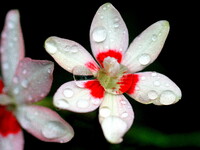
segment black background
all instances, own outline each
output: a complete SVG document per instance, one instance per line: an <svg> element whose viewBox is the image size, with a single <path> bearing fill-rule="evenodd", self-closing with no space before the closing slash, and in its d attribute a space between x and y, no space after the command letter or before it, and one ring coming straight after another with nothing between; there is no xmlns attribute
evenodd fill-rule
<svg viewBox="0 0 200 150"><path fill-rule="evenodd" d="M129 33L130 42L141 32L150 25L159 20L168 20L170 24L170 32L163 49L156 61L146 69L163 73L170 78L179 86L182 91L183 97L177 104L170 106L164 106L160 107L152 105L142 105L130 99L132 105L136 116L135 121L132 127L134 129L134 124L146 126L168 134L181 133L200 132L200 127L199 116L200 112L199 103L199 66L197 66L199 58L199 34L199 26L197 25L199 18L197 5L192 1L184 1L179 2L173 1L153 1L149 2L145 1L138 1L114 0L110 1L118 10L122 16L127 26ZM54 61L46 52L43 47L45 39L53 35L64 38L73 40L81 44L90 52L89 31L92 19L98 8L107 1L99 0L91 1L65 1L29 2L20 3L0 6L0 29L2 30L6 13L11 9L19 9L21 17L21 24L24 37L26 52L26 56L35 59L45 59ZM75 132L75 136L69 143L63 144L41 142L25 131L25 150L40 149L56 150L63 149L73 150L80 149L86 150L101 149L126 149L127 145L126 141L117 146L110 145L104 138L98 120L98 110L95 113L96 116L91 119L84 119L85 115L72 113L65 118L74 128ZM62 83L72 80L72 75L64 70L59 66L55 64L54 80L52 89L49 96L51 96ZM129 149L137 150L150 148L155 149L160 149L162 148L148 146L146 147L133 142L134 144L128 145Z"/></svg>

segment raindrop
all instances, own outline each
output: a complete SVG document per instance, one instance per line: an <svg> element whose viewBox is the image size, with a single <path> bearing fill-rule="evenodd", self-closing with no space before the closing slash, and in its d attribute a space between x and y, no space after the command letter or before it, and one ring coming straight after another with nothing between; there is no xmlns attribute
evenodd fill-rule
<svg viewBox="0 0 200 150"><path fill-rule="evenodd" d="M77 53L79 51L79 47L76 45L74 45L70 47L70 52L73 53Z"/></svg>
<svg viewBox="0 0 200 150"><path fill-rule="evenodd" d="M21 83L21 85L23 88L27 88L28 86L28 81L27 80L23 80Z"/></svg>
<svg viewBox="0 0 200 150"><path fill-rule="evenodd" d="M65 127L62 123L55 121L50 121L48 122L43 126L42 131L42 135L46 138L50 139L54 139L59 138L65 135L66 133Z"/></svg>
<svg viewBox="0 0 200 150"><path fill-rule="evenodd" d="M63 99L60 99L56 101L55 104L57 107L62 108L68 108L70 106L67 100Z"/></svg>
<svg viewBox="0 0 200 150"><path fill-rule="evenodd" d="M51 54L55 54L57 51L57 47L55 46L56 45L50 42L46 42L46 45L45 46L47 51Z"/></svg>
<svg viewBox="0 0 200 150"><path fill-rule="evenodd" d="M27 70L25 69L21 72L25 75L27 72Z"/></svg>
<svg viewBox="0 0 200 150"><path fill-rule="evenodd" d="M149 99L154 100L159 97L158 96L158 95L156 91L152 90L147 93L149 94L147 94Z"/></svg>
<svg viewBox="0 0 200 150"><path fill-rule="evenodd" d="M154 81L154 85L156 86L160 86L160 82L158 81Z"/></svg>
<svg viewBox="0 0 200 150"><path fill-rule="evenodd" d="M67 88L63 91L63 95L67 98L69 98L73 96L74 92L71 90L73 89Z"/></svg>
<svg viewBox="0 0 200 150"><path fill-rule="evenodd" d="M146 65L150 63L151 59L150 55L148 54L143 54L141 55L140 55L138 60L141 65Z"/></svg>
<svg viewBox="0 0 200 150"><path fill-rule="evenodd" d="M106 117L110 116L111 112L111 110L107 107L103 107L99 109L101 110L99 112L101 117Z"/></svg>
<svg viewBox="0 0 200 150"><path fill-rule="evenodd" d="M113 27L116 28L120 27L119 26L119 23L114 23Z"/></svg>
<svg viewBox="0 0 200 150"><path fill-rule="evenodd" d="M3 67L2 65L3 69L7 70L8 68L9 70L9 64L7 63L3 63Z"/></svg>
<svg viewBox="0 0 200 150"><path fill-rule="evenodd" d="M97 27L93 30L92 35L92 37L95 42L102 42L106 39L107 35L107 32L105 28L103 27Z"/></svg>
<svg viewBox="0 0 200 150"><path fill-rule="evenodd" d="M165 90L167 91L162 92L160 98L160 103L164 105L169 105L175 102L176 100L176 95L174 94L175 93L169 90Z"/></svg>
<svg viewBox="0 0 200 150"><path fill-rule="evenodd" d="M143 76L142 75L141 80L145 80L146 78L147 77Z"/></svg>
<svg viewBox="0 0 200 150"><path fill-rule="evenodd" d="M158 35L154 34L152 36L152 41L156 41L157 40L157 36Z"/></svg>
<svg viewBox="0 0 200 150"><path fill-rule="evenodd" d="M93 99L91 100L94 105L99 105L101 102L101 100L99 99Z"/></svg>
<svg viewBox="0 0 200 150"><path fill-rule="evenodd" d="M19 94L19 88L17 87L15 88L14 88L13 92L15 95Z"/></svg>
<svg viewBox="0 0 200 150"><path fill-rule="evenodd" d="M83 100L81 99L77 101L77 106L80 108L85 108L89 107L89 103L88 100Z"/></svg>
<svg viewBox="0 0 200 150"><path fill-rule="evenodd" d="M128 117L128 113L126 112L125 112L121 114L121 117L124 118Z"/></svg>
<svg viewBox="0 0 200 150"><path fill-rule="evenodd" d="M123 100L119 101L121 102L121 104L125 105L127 102Z"/></svg>
<svg viewBox="0 0 200 150"><path fill-rule="evenodd" d="M13 81L16 85L19 81L18 77L14 77L13 80Z"/></svg>
<svg viewBox="0 0 200 150"><path fill-rule="evenodd" d="M13 22L8 22L8 27L9 29L13 29L15 26Z"/></svg>
<svg viewBox="0 0 200 150"><path fill-rule="evenodd" d="M151 74L153 78L154 77L158 75L156 74L158 73L154 72Z"/></svg>

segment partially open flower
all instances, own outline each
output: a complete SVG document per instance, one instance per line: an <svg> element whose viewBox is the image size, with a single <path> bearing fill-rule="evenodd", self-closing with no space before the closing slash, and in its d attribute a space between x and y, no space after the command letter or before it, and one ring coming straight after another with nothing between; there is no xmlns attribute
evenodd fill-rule
<svg viewBox="0 0 200 150"><path fill-rule="evenodd" d="M120 14L110 3L106 3L99 8L92 22L90 30L90 41L93 54L97 61L79 44L73 41L56 37L49 37L45 42L45 47L47 51L61 67L74 74L75 81L68 82L62 85L57 91L54 96L54 105L60 108L76 112L87 112L92 111L99 107L99 120L105 136L108 141L112 143L118 143L122 142L122 136L126 133L133 123L134 115L132 107L123 94L126 93L137 101L146 104L152 103L158 105L167 105L176 103L181 97L181 92L177 85L174 83L166 76L156 72L149 72L137 73L153 62L159 54L167 37L169 30L169 25L168 21L162 20L153 24L145 30L137 37L133 41L128 48L128 33L127 28ZM82 76L86 80L79 80Z"/></svg>
<svg viewBox="0 0 200 150"><path fill-rule="evenodd" d="M22 131L21 126L30 133L39 139L43 141L50 142L58 142L62 143L71 140L74 134L72 127L66 122L55 112L48 108L41 106L34 105L33 103L43 99L47 95L50 90L52 84L53 76L53 72L54 66L53 62L45 60L35 60L28 58L24 58L24 46L19 19L19 12L16 10L10 10L7 15L4 28L1 37L1 43L0 47L1 53L1 64L3 79L4 80L0 79L0 150L23 150L24 144L24 140Z"/></svg>

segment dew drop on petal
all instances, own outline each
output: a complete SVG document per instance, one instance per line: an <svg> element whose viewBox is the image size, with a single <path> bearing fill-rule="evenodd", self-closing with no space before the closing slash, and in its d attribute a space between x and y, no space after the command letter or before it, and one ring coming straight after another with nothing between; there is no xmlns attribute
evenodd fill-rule
<svg viewBox="0 0 200 150"><path fill-rule="evenodd" d="M85 108L89 107L90 103L89 105L89 102L86 100L81 99L77 101L77 106L80 108Z"/></svg>
<svg viewBox="0 0 200 150"><path fill-rule="evenodd" d="M152 36L152 41L156 41L157 40L157 36L158 35L154 34Z"/></svg>
<svg viewBox="0 0 200 150"><path fill-rule="evenodd" d="M164 105L169 105L175 102L176 100L176 96L173 91L167 90L163 92L162 91L160 98L160 103Z"/></svg>
<svg viewBox="0 0 200 150"><path fill-rule="evenodd" d="M154 77L158 75L156 74L158 73L154 72L151 74L153 78Z"/></svg>
<svg viewBox="0 0 200 150"><path fill-rule="evenodd" d="M101 109L100 107L99 113L101 117L106 117L110 116L111 112L111 110L107 107L102 107Z"/></svg>
<svg viewBox="0 0 200 150"><path fill-rule="evenodd" d="M45 46L47 51L51 54L55 54L57 52L57 48L54 44L49 42L48 44L47 42Z"/></svg>
<svg viewBox="0 0 200 150"><path fill-rule="evenodd" d="M23 80L21 83L21 85L23 88L27 88L28 86L28 81L27 80Z"/></svg>
<svg viewBox="0 0 200 150"><path fill-rule="evenodd" d="M50 121L46 123L42 129L42 134L45 138L52 139L58 138L64 136L66 133L65 127L59 122L55 121Z"/></svg>
<svg viewBox="0 0 200 150"><path fill-rule="evenodd" d="M160 86L160 82L158 81L154 81L153 85L154 84L156 86Z"/></svg>
<svg viewBox="0 0 200 150"><path fill-rule="evenodd" d="M63 99L60 99L56 101L55 104L57 107L62 108L64 109L69 107L70 106L67 100Z"/></svg>
<svg viewBox="0 0 200 150"><path fill-rule="evenodd" d="M14 77L13 80L13 81L16 85L19 81L18 77Z"/></svg>
<svg viewBox="0 0 200 150"><path fill-rule="evenodd" d="M73 89L67 88L63 91L63 95L67 98L69 98L73 96L74 92L71 90Z"/></svg>
<svg viewBox="0 0 200 150"><path fill-rule="evenodd" d="M147 94L149 99L154 100L159 97L158 96L158 95L156 91L152 90L147 93L149 94Z"/></svg>
<svg viewBox="0 0 200 150"><path fill-rule="evenodd" d="M125 112L121 114L121 117L124 118L128 117L128 113L126 112Z"/></svg>
<svg viewBox="0 0 200 150"><path fill-rule="evenodd" d="M150 63L151 59L150 55L148 54L143 54L139 56L138 60L141 65L146 65Z"/></svg>
<svg viewBox="0 0 200 150"><path fill-rule="evenodd" d="M92 35L92 37L95 42L102 42L106 39L107 35L107 32L105 28L103 27L97 27L93 30Z"/></svg>

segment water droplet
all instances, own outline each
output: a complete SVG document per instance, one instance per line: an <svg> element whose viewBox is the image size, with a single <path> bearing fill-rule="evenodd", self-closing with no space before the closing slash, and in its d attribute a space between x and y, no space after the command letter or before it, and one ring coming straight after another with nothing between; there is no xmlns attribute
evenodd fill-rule
<svg viewBox="0 0 200 150"><path fill-rule="evenodd" d="M18 77L14 77L13 80L13 81L16 85L19 81Z"/></svg>
<svg viewBox="0 0 200 150"><path fill-rule="evenodd" d="M135 88L136 91L139 91L140 89L137 85Z"/></svg>
<svg viewBox="0 0 200 150"><path fill-rule="evenodd" d="M152 41L156 41L157 40L157 36L158 35L154 34L152 36Z"/></svg>
<svg viewBox="0 0 200 150"><path fill-rule="evenodd" d="M48 68L47 72L50 74L52 73L52 68Z"/></svg>
<svg viewBox="0 0 200 150"><path fill-rule="evenodd" d="M156 74L158 73L154 72L151 74L153 78L154 77L158 75Z"/></svg>
<svg viewBox="0 0 200 150"><path fill-rule="evenodd" d="M145 80L146 78L147 77L143 76L142 75L141 80Z"/></svg>
<svg viewBox="0 0 200 150"><path fill-rule="evenodd" d="M28 97L29 102L30 101L34 99L33 98L30 94Z"/></svg>
<svg viewBox="0 0 200 150"><path fill-rule="evenodd" d="M99 105L101 102L101 100L99 99L93 99L91 100L94 105Z"/></svg>
<svg viewBox="0 0 200 150"><path fill-rule="evenodd" d="M116 28L120 27L119 26L119 23L114 23L113 27Z"/></svg>
<svg viewBox="0 0 200 150"><path fill-rule="evenodd" d="M27 88L28 86L28 81L27 80L23 80L21 83L21 85L23 88Z"/></svg>
<svg viewBox="0 0 200 150"><path fill-rule="evenodd" d="M120 19L116 16L114 19L114 22L119 22Z"/></svg>
<svg viewBox="0 0 200 150"><path fill-rule="evenodd" d="M45 46L47 51L51 54L55 54L57 51L57 46L56 48L55 44L48 42L46 42Z"/></svg>
<svg viewBox="0 0 200 150"><path fill-rule="evenodd" d="M15 95L19 94L19 88L17 87L15 88L14 88L13 92Z"/></svg>
<svg viewBox="0 0 200 150"><path fill-rule="evenodd" d="M3 67L2 65L3 69L7 70L8 68L9 70L9 64L7 63L3 63Z"/></svg>
<svg viewBox="0 0 200 150"><path fill-rule="evenodd" d="M99 112L101 117L106 117L110 116L111 112L111 110L107 107L103 107L101 108L100 108Z"/></svg>
<svg viewBox="0 0 200 150"><path fill-rule="evenodd" d="M160 86L160 82L158 81L154 81L154 85L156 86Z"/></svg>
<svg viewBox="0 0 200 150"><path fill-rule="evenodd" d="M126 112L125 112L121 114L121 117L124 118L128 117L128 113Z"/></svg>
<svg viewBox="0 0 200 150"><path fill-rule="evenodd" d="M71 90L73 89L67 88L63 91L63 95L67 98L69 98L73 96L74 92Z"/></svg>
<svg viewBox="0 0 200 150"><path fill-rule="evenodd" d="M158 95L156 91L152 90L147 93L149 94L147 94L149 99L154 100L159 97L158 96Z"/></svg>
<svg viewBox="0 0 200 150"><path fill-rule="evenodd" d="M167 90L163 92L162 91L160 98L160 103L164 105L169 105L175 102L176 100L176 96L173 91Z"/></svg>
<svg viewBox="0 0 200 150"><path fill-rule="evenodd" d="M148 54L143 54L141 55L140 55L138 60L141 65L148 65L150 63L151 59L150 55Z"/></svg>
<svg viewBox="0 0 200 150"><path fill-rule="evenodd" d="M89 107L90 104L89 104L88 100L85 100L81 99L77 101L77 106L80 108L85 108Z"/></svg>
<svg viewBox="0 0 200 150"><path fill-rule="evenodd" d="M73 53L77 53L79 51L79 47L76 45L74 45L70 47L70 52Z"/></svg>
<svg viewBox="0 0 200 150"><path fill-rule="evenodd" d="M42 134L45 138L52 139L59 138L65 135L66 133L65 127L62 123L55 121L50 121L48 122L43 126L42 130Z"/></svg>
<svg viewBox="0 0 200 150"><path fill-rule="evenodd" d="M8 22L8 27L9 29L13 29L15 26L16 25L12 22Z"/></svg>
<svg viewBox="0 0 200 150"><path fill-rule="evenodd" d="M67 100L63 99L60 99L56 101L55 104L57 107L61 108L65 109L63 108L68 108L70 105Z"/></svg>
<svg viewBox="0 0 200 150"><path fill-rule="evenodd" d="M105 28L103 27L97 27L93 30L92 35L92 37L95 42L102 42L106 39L107 35L107 32Z"/></svg>
<svg viewBox="0 0 200 150"><path fill-rule="evenodd" d="M120 103L124 105L128 103L124 100L119 101L122 102Z"/></svg>
<svg viewBox="0 0 200 150"><path fill-rule="evenodd" d="M27 70L25 69L21 72L25 75L27 72Z"/></svg>

